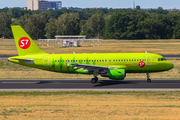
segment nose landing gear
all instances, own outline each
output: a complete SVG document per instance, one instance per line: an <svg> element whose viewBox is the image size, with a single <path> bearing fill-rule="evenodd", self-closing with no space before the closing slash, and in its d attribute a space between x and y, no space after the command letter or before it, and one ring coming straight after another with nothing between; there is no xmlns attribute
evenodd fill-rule
<svg viewBox="0 0 180 120"><path fill-rule="evenodd" d="M149 82L150 84L151 81L149 73L147 73L147 82Z"/></svg>

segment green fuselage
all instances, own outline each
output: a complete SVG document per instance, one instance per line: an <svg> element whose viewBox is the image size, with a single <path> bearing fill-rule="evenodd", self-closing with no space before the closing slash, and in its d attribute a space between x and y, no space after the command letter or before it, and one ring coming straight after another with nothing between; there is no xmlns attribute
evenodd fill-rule
<svg viewBox="0 0 180 120"><path fill-rule="evenodd" d="M81 69L74 69L75 65L68 65L68 63L73 63L89 65L102 66L108 67L121 69L125 69L126 74L127 73L146 73L157 72L166 71L173 68L173 64L170 62L166 60L161 56L157 54L145 53L106 53L102 54L42 54L32 55L18 56L9 58L9 61L23 65L32 67L45 70L57 72L66 73L72 73L89 74L93 74L93 72L88 71L85 69L79 68ZM28 64L24 62L18 60L14 60L14 58L19 59L33 59L35 63L31 64ZM142 61L146 64L142 67L141 68L139 62L143 62Z"/></svg>

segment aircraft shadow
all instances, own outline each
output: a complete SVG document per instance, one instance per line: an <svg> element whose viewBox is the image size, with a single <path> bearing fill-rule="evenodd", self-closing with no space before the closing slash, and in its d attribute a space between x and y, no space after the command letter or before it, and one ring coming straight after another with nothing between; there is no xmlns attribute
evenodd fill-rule
<svg viewBox="0 0 180 120"><path fill-rule="evenodd" d="M44 84L55 83L52 81L39 81L39 82L35 84Z"/></svg>
<svg viewBox="0 0 180 120"><path fill-rule="evenodd" d="M93 86L95 87L106 86L114 85L123 84L139 84L137 82L133 81L118 81L106 80L102 80L100 81L97 83L95 83L97 84Z"/></svg>

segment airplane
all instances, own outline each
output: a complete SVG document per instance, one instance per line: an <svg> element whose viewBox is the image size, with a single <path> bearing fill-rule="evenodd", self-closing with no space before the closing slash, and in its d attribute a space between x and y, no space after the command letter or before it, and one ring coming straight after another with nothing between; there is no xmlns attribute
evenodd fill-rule
<svg viewBox="0 0 180 120"><path fill-rule="evenodd" d="M26 66L32 67L35 68L54 72L74 74L82 74L93 75L93 78L91 79L91 83L94 84L98 82L98 75L101 75L102 77L106 77L112 80L124 80L126 76L127 73L147 73L147 82L151 82L150 76L149 73L167 71L173 68L174 66L171 62L167 60L162 56L157 54L147 53L105 53L77 54L49 54L42 51L32 39L25 31L21 26L17 25L13 25L11 26L16 45L18 53L19 56L15 56L8 58L8 61Z"/></svg>

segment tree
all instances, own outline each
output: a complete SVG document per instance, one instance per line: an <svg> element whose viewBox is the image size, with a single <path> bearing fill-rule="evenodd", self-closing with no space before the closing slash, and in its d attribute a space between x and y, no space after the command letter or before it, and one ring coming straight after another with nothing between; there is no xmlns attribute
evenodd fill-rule
<svg viewBox="0 0 180 120"><path fill-rule="evenodd" d="M62 10L56 10L50 9L46 11L50 18L54 19L58 19L58 17L62 14L63 14Z"/></svg>
<svg viewBox="0 0 180 120"><path fill-rule="evenodd" d="M141 10L140 6L138 6L140 5L136 6L136 10Z"/></svg>
<svg viewBox="0 0 180 120"><path fill-rule="evenodd" d="M180 39L180 21L178 21L178 22L174 27L173 35L173 39ZM180 20L180 19L179 18L179 20Z"/></svg>
<svg viewBox="0 0 180 120"><path fill-rule="evenodd" d="M105 25L105 21L99 14L95 14L91 16L88 20L86 24L86 28L87 28L86 32L85 32L88 38L93 38L97 37L98 38L102 38L104 32L103 32Z"/></svg>
<svg viewBox="0 0 180 120"><path fill-rule="evenodd" d="M27 14L23 16L22 15L19 21L19 25L25 29L25 25L26 25L28 20L30 16L30 14Z"/></svg>
<svg viewBox="0 0 180 120"><path fill-rule="evenodd" d="M54 38L56 34L57 28L56 23L57 25L57 20L55 19L50 19L48 23L46 25L46 29L45 27L46 34L49 39L54 39Z"/></svg>
<svg viewBox="0 0 180 120"><path fill-rule="evenodd" d="M38 39L44 36L45 36L46 33L45 28L49 18L47 14L48 13L43 12L39 15L38 14L30 15L26 15L22 17L21 16L20 23L20 24L32 38L33 39Z"/></svg>
<svg viewBox="0 0 180 120"><path fill-rule="evenodd" d="M112 16L108 22L106 24L106 29L104 37L107 39L127 39L127 27L129 22L129 18L130 19L128 14L126 13L117 13L113 15Z"/></svg>
<svg viewBox="0 0 180 120"><path fill-rule="evenodd" d="M24 15L24 12L21 10L16 8L12 8L6 13L13 18L18 18Z"/></svg>
<svg viewBox="0 0 180 120"><path fill-rule="evenodd" d="M59 17L57 23L57 32L55 32L59 35L79 35L80 33L80 18L78 13L66 13L60 16Z"/></svg>
<svg viewBox="0 0 180 120"><path fill-rule="evenodd" d="M4 12L0 13L0 37L11 38L12 37L11 26L10 28L11 22L11 17L6 14L8 13L2 13Z"/></svg>

